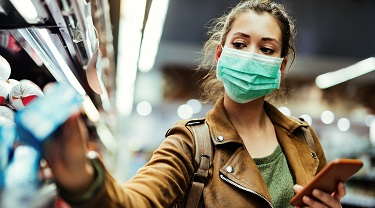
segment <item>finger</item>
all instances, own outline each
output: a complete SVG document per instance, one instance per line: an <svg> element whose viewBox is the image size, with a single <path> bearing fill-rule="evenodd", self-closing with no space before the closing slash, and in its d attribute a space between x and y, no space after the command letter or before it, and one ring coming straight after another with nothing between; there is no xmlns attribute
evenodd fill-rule
<svg viewBox="0 0 375 208"><path fill-rule="evenodd" d="M82 120L78 117L71 117L67 122L63 133L64 145L62 145L61 151L63 151L63 157L64 161L66 164L70 164L73 160L76 164L76 162L83 163L86 161L87 143L88 139L88 134L86 126Z"/></svg>
<svg viewBox="0 0 375 208"><path fill-rule="evenodd" d="M295 193L296 193L300 192L303 188L304 187L298 184L295 184L293 187Z"/></svg>
<svg viewBox="0 0 375 208"><path fill-rule="evenodd" d="M335 198L330 194L317 189L314 189L312 193L312 195L318 200L322 202L320 203L327 205L329 207L341 207L340 201Z"/></svg>
<svg viewBox="0 0 375 208"><path fill-rule="evenodd" d="M346 194L346 188L344 183L342 182L340 182L337 187L337 190L331 195L337 200L339 200L343 198Z"/></svg>
<svg viewBox="0 0 375 208"><path fill-rule="evenodd" d="M85 128L85 124L81 120L79 115L74 114L65 121L64 124L57 129L53 136L44 141L44 150L46 159L48 163L57 163L51 166L68 166L73 161L85 161L85 155L87 148L86 141L88 141L87 136L87 129Z"/></svg>
<svg viewBox="0 0 375 208"><path fill-rule="evenodd" d="M305 195L302 199L305 204L309 206L307 207L322 208L328 208L328 206L327 206L321 202L314 199Z"/></svg>

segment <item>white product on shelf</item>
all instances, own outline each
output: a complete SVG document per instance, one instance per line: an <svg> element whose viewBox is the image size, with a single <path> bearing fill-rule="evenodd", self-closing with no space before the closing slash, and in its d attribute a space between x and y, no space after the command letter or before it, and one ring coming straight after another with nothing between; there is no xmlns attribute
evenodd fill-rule
<svg viewBox="0 0 375 208"><path fill-rule="evenodd" d="M7 60L0 55L0 80L5 81L8 79L9 79L11 73L11 69L10 65Z"/></svg>
<svg viewBox="0 0 375 208"><path fill-rule="evenodd" d="M17 84L19 83L19 81L14 79L9 79L5 81L9 84L10 84L11 88Z"/></svg>
<svg viewBox="0 0 375 208"><path fill-rule="evenodd" d="M14 85L9 93L9 101L12 106L17 110L20 110L26 106L30 103L36 98L41 97L45 96L44 95L41 89L34 83L28 80L23 80L18 83L18 84Z"/></svg>
<svg viewBox="0 0 375 208"><path fill-rule="evenodd" d="M10 108L6 106L0 106L0 117L3 117L12 121L14 121L15 116L15 112Z"/></svg>
<svg viewBox="0 0 375 208"><path fill-rule="evenodd" d="M0 105L1 105L5 104L8 99L9 93L12 87L8 82L1 80L0 81Z"/></svg>

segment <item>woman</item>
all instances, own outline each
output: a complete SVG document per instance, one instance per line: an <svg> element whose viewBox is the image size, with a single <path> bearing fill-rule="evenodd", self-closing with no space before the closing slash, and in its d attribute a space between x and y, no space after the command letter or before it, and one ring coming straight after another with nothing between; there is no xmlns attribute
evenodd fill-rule
<svg viewBox="0 0 375 208"><path fill-rule="evenodd" d="M263 0L241 2L227 14L217 20L210 33L211 37L205 45L205 57L201 67L214 66L205 82L204 94L218 100L212 110L207 113L206 120L213 138L214 156L209 178L203 192L203 196L200 205L206 207L289 207L289 201L295 192L299 192L327 163L317 136L313 132L316 152L316 156L307 144L292 134L295 129L306 124L299 123L282 114L273 106L265 100L265 96L279 88L281 75L285 71L288 55L294 55L294 26L282 5ZM73 116L65 124L58 137L46 144L45 156L54 173L61 196L68 202L76 207L171 207L178 202L182 201L196 168L194 161L195 144L190 127L185 126L185 121L179 122L168 131L166 139L154 153L151 159L130 181L123 185L117 184L99 160L86 160L85 155L86 151L85 147L86 131L77 116ZM340 200L346 193L344 184L340 183L334 195L317 190L313 191L315 199L305 196L303 200L309 207L341 207ZM209 57L214 57L214 63L210 62Z"/></svg>

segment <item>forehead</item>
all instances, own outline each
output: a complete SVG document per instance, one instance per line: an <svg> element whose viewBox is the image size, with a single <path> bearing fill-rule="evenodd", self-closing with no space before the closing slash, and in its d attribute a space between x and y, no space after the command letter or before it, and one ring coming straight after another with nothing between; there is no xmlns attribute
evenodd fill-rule
<svg viewBox="0 0 375 208"><path fill-rule="evenodd" d="M236 17L232 25L231 29L229 33L232 34L238 32L242 32L251 36L255 36L256 35L262 37L272 38L277 40L281 43L281 30L276 19L268 13L264 12L259 14L253 11L248 11L248 12L240 14Z"/></svg>

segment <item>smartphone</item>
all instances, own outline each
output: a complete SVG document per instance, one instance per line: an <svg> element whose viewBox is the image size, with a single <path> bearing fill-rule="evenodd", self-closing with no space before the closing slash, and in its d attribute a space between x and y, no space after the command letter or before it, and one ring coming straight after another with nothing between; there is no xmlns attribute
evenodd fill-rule
<svg viewBox="0 0 375 208"><path fill-rule="evenodd" d="M312 193L313 189L319 189L328 193L333 193L336 189L339 182L345 182L351 178L354 174L360 170L364 163L361 160L355 159L338 158L338 159L333 160L324 167L315 177L312 181L305 186L303 190L302 190L297 194L290 200L290 204L294 206L305 206L301 198L305 195L312 197Z"/></svg>

